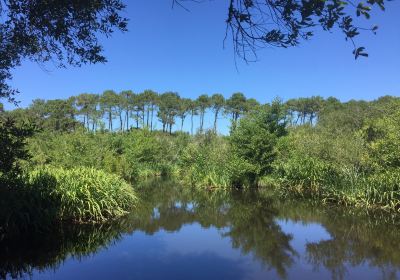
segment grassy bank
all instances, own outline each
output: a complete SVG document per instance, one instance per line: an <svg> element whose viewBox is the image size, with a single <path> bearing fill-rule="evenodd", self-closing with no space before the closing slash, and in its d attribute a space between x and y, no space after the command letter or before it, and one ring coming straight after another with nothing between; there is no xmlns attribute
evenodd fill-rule
<svg viewBox="0 0 400 280"><path fill-rule="evenodd" d="M370 209L378 208L390 211L400 211L400 197L399 132L400 114L395 110L390 114L372 118L364 116L363 123L355 127L346 118L328 114L316 125L289 126L287 122L284 107L278 103L262 109L241 119L229 136L219 136L210 131L192 136L179 132L172 135L144 130L136 130L120 133L95 133L80 131L73 133L42 133L31 139L28 146L33 156L27 167L54 166L58 168L71 168L77 164L85 167L100 169L108 173L113 173L127 180L141 180L153 176L172 176L190 186L213 188L248 187L255 186L272 186L282 198L289 196Z"/></svg>

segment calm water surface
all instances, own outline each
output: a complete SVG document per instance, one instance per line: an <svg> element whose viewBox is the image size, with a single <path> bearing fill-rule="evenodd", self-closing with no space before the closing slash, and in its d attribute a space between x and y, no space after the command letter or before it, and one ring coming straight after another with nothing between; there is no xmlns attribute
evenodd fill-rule
<svg viewBox="0 0 400 280"><path fill-rule="evenodd" d="M0 278L45 279L236 279L397 279L400 275L400 227L377 216L344 213L336 209L278 201L256 191L242 191L208 192L179 187L172 183L153 182L140 188L139 192L143 202L136 212L115 224L95 227L70 227L56 228L52 234L39 234L0 244Z"/></svg>

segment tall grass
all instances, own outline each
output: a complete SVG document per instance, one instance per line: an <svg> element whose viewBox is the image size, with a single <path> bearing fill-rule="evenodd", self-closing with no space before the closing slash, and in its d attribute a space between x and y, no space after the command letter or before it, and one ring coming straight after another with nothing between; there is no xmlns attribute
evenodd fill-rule
<svg viewBox="0 0 400 280"><path fill-rule="evenodd" d="M333 203L367 209L378 209L390 211L400 212L400 169L391 169L371 174L366 174L356 168L352 168L330 164L315 158L305 156L301 158L294 157L276 166L276 172L273 176L273 182L279 195L283 197L289 196L306 198L321 201L327 203Z"/></svg>
<svg viewBox="0 0 400 280"><path fill-rule="evenodd" d="M137 197L132 187L118 176L91 168L78 168L68 169L49 167L44 167L13 178L0 176L0 208L0 240L11 234L16 234L33 230L42 230L54 224L66 221L76 223L103 223L122 216L134 209L137 204Z"/></svg>
<svg viewBox="0 0 400 280"><path fill-rule="evenodd" d="M112 174L108 174L102 171L91 168L87 168L81 167L68 170L62 168L47 167L30 172L28 176L28 184L44 195L49 197L58 203L57 215L60 220L67 220L80 223L91 222L103 222L123 215L132 210L136 203L137 199L132 187L116 175Z"/></svg>

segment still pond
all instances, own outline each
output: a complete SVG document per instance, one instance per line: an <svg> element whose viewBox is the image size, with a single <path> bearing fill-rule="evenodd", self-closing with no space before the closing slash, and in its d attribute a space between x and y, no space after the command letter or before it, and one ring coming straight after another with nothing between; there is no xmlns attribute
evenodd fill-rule
<svg viewBox="0 0 400 280"><path fill-rule="evenodd" d="M0 249L0 279L97 279L219 279L308 279L396 279L400 277L400 226L387 215L352 213L334 208L274 199L261 191L238 190L213 192L196 190L169 182L148 182L137 189L142 202L137 210L122 220L109 225L95 226L65 226L54 229L51 234L37 234L2 243Z"/></svg>

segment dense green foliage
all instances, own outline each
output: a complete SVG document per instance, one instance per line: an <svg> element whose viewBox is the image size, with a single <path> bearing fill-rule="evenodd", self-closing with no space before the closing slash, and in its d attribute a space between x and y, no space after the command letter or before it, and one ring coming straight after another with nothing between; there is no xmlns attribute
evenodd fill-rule
<svg viewBox="0 0 400 280"><path fill-rule="evenodd" d="M11 139L15 149L0 160L12 163L14 172L3 169L2 177L4 208L3 223L15 223L27 213L35 220L45 219L46 211L41 212L36 209L48 209L54 220L72 220L76 222L99 222L118 216L135 204L133 191L120 178L133 182L152 176L171 176L192 186L214 188L259 186L270 187L282 197L299 197L368 209L400 210L400 98L387 96L371 102L361 101L351 101L343 103L333 98L324 99L320 97L304 98L283 102L276 100L270 104L252 106L252 110L245 107L252 102L236 92L223 108L221 96L216 95L211 99L205 95L199 96L200 127L197 134L193 136L176 130L172 133L174 111L192 102L173 93L164 94L164 103L148 103L140 114L142 123L141 129L130 128L125 132L125 109L118 111L121 116L120 131L113 132L87 125L89 118L85 117L82 126L72 113L66 118L77 124L73 129L63 129L59 118L52 119L52 115L36 115L32 122L43 130L29 138L26 147L24 137L18 137L10 127L0 129L2 139ZM217 135L215 125L210 131L203 127L206 110L228 112L227 106L231 107L232 121L230 136ZM29 118L32 108L1 113L14 118L13 125L20 128ZM157 114L165 114L166 119L162 131L152 130L154 123L152 106L161 106ZM158 95L150 90L143 95L152 98ZM124 92L128 96L136 96L129 92ZM182 112L175 111L184 119ZM111 117L110 130L114 121ZM234 107L232 100L237 100ZM61 203L60 197L66 198Z"/></svg>
<svg viewBox="0 0 400 280"><path fill-rule="evenodd" d="M270 173L273 171L272 164L276 158L276 154L275 147L278 139L286 134L286 125L284 108L280 102L276 99L271 106L267 105L250 115L240 121L233 131L230 138L232 149L232 153L238 156L243 161L252 166L253 171L247 176L251 184L257 184L259 177Z"/></svg>
<svg viewBox="0 0 400 280"><path fill-rule="evenodd" d="M2 119L0 115L0 175L3 173L10 174L14 174L20 170L19 164L20 160L25 160L29 158L28 152L26 148L26 141L27 137L32 136L34 132L33 128L28 125L24 125L20 126L16 125L12 119Z"/></svg>
<svg viewBox="0 0 400 280"><path fill-rule="evenodd" d="M289 128L290 132L288 136L283 138L277 146L278 158L274 164L275 170L271 176L275 178L276 183L282 186L279 190L286 195L291 195L295 194L307 197L317 197L323 200L365 207L375 207L394 210L400 210L400 186L399 175L400 171L399 156L399 131L400 127L399 118L399 98L384 97L376 101L370 102L350 102L327 108L325 112L321 113L320 120L315 126L309 125Z"/></svg>

